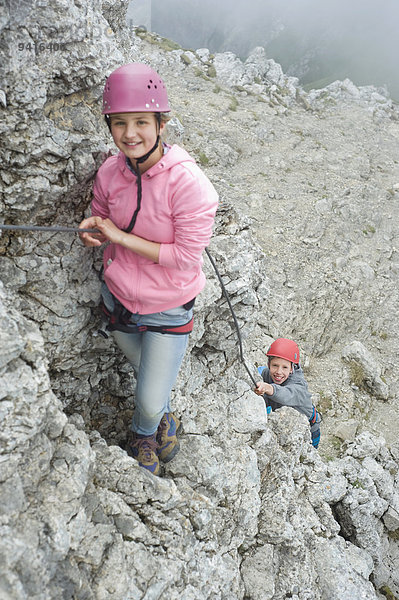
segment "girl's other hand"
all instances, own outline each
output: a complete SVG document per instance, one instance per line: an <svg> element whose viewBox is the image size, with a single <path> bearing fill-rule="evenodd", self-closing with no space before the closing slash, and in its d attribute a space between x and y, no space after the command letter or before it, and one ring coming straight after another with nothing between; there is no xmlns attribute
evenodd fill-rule
<svg viewBox="0 0 399 600"><path fill-rule="evenodd" d="M98 217L97 216L98 222L97 220L96 226L107 240L117 244L122 244L124 240L128 234L119 228L108 218L104 220Z"/></svg>

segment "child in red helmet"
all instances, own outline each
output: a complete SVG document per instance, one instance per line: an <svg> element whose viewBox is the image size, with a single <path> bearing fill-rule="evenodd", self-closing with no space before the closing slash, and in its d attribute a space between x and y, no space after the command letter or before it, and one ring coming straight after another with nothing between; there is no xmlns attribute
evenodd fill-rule
<svg viewBox="0 0 399 600"><path fill-rule="evenodd" d="M280 337L273 342L267 352L268 360L268 366L257 368L264 381L258 382L255 391L258 395L263 395L266 403L268 413L284 406L289 406L304 414L308 419L310 424L312 443L315 448L319 446L321 417L312 403L306 380L299 362L300 355L298 345L292 340Z"/></svg>
<svg viewBox="0 0 399 600"><path fill-rule="evenodd" d="M170 395L186 350L188 335L192 328L194 299L205 286L205 276L202 269L202 254L210 239L218 201L216 190L191 156L178 145L168 146L161 139L170 111L166 87L158 74L146 64L132 63L118 68L109 75L103 93L103 114L119 153L107 159L98 171L94 185L91 216L80 223L81 228L96 228L100 233L80 233L85 246L100 246L106 244L103 255L104 279L102 290L104 309L110 321L108 327L120 349L132 365L136 376L135 407L131 428L133 436L127 450L146 469L154 474L159 474L159 460L166 462L173 458L179 447L176 435L180 422L171 412Z"/></svg>

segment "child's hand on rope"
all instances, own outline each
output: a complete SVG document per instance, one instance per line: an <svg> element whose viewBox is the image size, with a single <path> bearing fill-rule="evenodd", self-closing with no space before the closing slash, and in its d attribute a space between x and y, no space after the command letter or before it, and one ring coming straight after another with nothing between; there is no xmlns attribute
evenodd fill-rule
<svg viewBox="0 0 399 600"><path fill-rule="evenodd" d="M107 239L99 229L98 233L92 233L88 232L78 233L84 245L87 247L101 246ZM98 229L98 223L103 220L99 217L89 217L81 222L79 226L80 229Z"/></svg>
<svg viewBox="0 0 399 600"><path fill-rule="evenodd" d="M274 391L273 386L270 384L262 381L258 381L260 382L257 382L256 387L254 391L257 395L261 395L265 394L269 395L273 395Z"/></svg>

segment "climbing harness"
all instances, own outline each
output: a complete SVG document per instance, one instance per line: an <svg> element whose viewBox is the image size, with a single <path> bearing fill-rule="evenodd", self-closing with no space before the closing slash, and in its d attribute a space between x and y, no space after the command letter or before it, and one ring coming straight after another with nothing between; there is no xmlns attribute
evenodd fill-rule
<svg viewBox="0 0 399 600"><path fill-rule="evenodd" d="M321 433L320 432L320 424L322 421L322 415L316 409L314 405L313 410L312 416L309 420L310 427L311 433L311 438L313 447L317 449L320 442Z"/></svg>
<svg viewBox="0 0 399 600"><path fill-rule="evenodd" d="M107 320L106 326L99 330L97 333L108 339L108 331L121 331L127 333L143 333L147 331L158 332L163 334L184 335L192 332L194 319L192 318L186 323L182 325L165 325L161 326L149 325L144 325L140 323L133 323L131 320L132 313L113 295L114 309L111 311L107 308L104 302L101 303L101 308ZM183 305L186 310L192 309L195 299Z"/></svg>
<svg viewBox="0 0 399 600"><path fill-rule="evenodd" d="M313 406L313 410L312 415L309 419L309 421L310 425L314 425L317 421L317 415L319 414L316 410L315 406Z"/></svg>

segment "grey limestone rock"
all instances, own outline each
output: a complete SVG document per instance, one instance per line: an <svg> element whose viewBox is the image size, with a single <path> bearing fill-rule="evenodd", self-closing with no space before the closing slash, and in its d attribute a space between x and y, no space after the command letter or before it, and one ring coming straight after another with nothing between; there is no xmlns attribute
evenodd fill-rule
<svg viewBox="0 0 399 600"><path fill-rule="evenodd" d="M346 81L309 96L257 47L244 64L230 52L214 57L205 49L189 53L151 33L132 32L123 26L127 3L61 0L50 3L16 3L1 21L2 55L0 211L3 222L75 225L88 213L94 171L113 148L100 113L100 97L105 76L124 61L145 61L163 73L174 112L169 138L184 145L197 159L217 187L220 203L210 248L234 308L247 365L255 377L271 339L278 336L294 337L300 344L306 377L324 417L320 450L312 449L306 417L286 407L266 418L264 401L252 392L252 383L241 361L235 324L207 255L203 258L208 284L196 302L196 324L174 392L174 410L182 418L181 451L157 478L140 468L123 450L134 404L134 379L130 367L112 343L98 335L101 253L83 247L75 236L50 233L0 233L0 596L8 600L118 600L125 599L206 600L292 599L307 600L380 599L384 586L399 596L397 573L399 495L395 355L398 261L396 241L398 167L395 158L399 136L394 108L381 90L356 88ZM364 390L354 385L342 354L362 367Z"/></svg>
<svg viewBox="0 0 399 600"><path fill-rule="evenodd" d="M368 387L371 393L376 395L376 396L386 400L388 396L388 386L381 378L382 368L360 341L354 341L343 348L342 357L348 362L354 365L357 375L357 381L359 381Z"/></svg>
<svg viewBox="0 0 399 600"><path fill-rule="evenodd" d="M232 52L217 53L213 59L213 64L215 68L218 79L226 85L240 89L246 90L250 93L263 95L271 102L276 102L276 105L287 106L296 100L298 89L298 80L283 73L281 66L272 59L267 59L264 48L258 46L249 55L247 59L243 62Z"/></svg>

